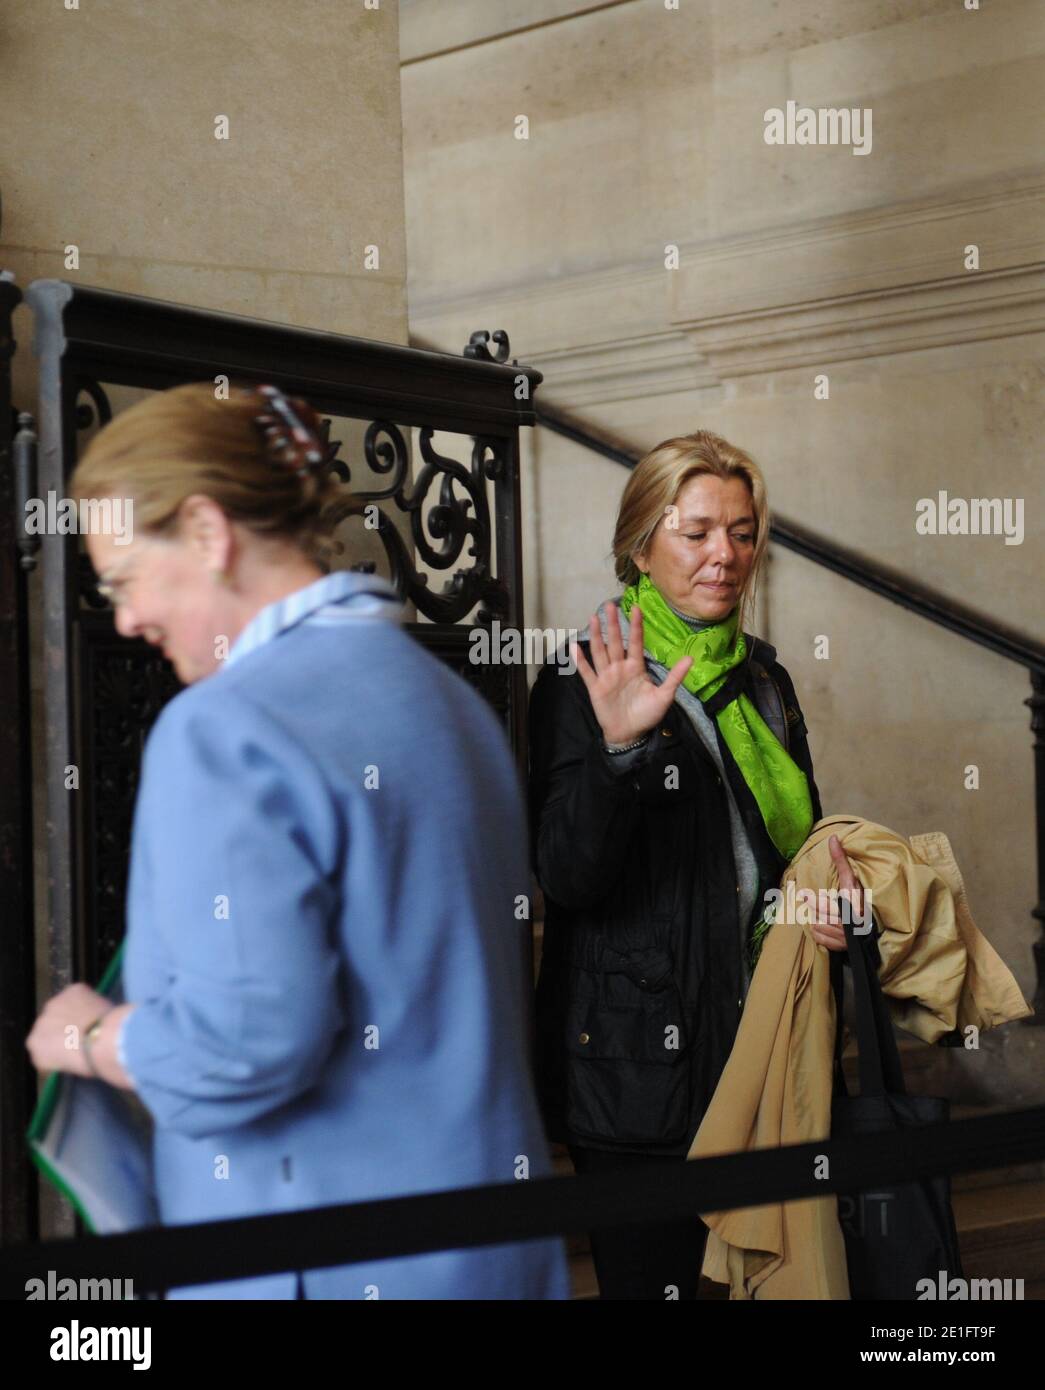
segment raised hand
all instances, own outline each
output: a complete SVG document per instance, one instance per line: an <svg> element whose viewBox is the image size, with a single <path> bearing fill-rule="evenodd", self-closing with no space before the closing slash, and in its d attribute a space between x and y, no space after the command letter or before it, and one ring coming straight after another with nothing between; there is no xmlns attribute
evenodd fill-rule
<svg viewBox="0 0 1045 1390"><path fill-rule="evenodd" d="M588 691L594 712L607 743L628 744L640 738L659 723L672 703L675 692L692 664L692 657L683 657L672 667L660 686L650 679L644 662L642 615L638 602L631 609L628 649L624 649L616 604L607 603L607 644L603 639L597 614L591 616L590 645L594 670L584 657L576 640L571 645L571 653Z"/></svg>

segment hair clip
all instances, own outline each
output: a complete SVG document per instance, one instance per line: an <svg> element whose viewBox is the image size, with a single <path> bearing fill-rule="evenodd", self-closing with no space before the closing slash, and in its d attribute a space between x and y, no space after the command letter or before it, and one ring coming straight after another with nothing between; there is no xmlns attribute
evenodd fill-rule
<svg viewBox="0 0 1045 1390"><path fill-rule="evenodd" d="M274 463L291 468L302 477L321 468L326 461L326 452L320 441L319 418L311 406L300 397L288 398L277 386L266 384L254 388L265 400L265 406L253 421L263 434L266 449Z"/></svg>

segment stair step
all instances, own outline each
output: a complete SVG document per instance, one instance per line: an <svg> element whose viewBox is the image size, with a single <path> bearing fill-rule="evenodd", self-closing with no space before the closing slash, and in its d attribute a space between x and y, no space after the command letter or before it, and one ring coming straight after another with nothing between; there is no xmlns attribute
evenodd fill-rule
<svg viewBox="0 0 1045 1390"><path fill-rule="evenodd" d="M981 1170L955 1174L951 1178L951 1187L952 1195L956 1195L960 1192L1011 1186L1017 1184L1032 1183L1045 1181L1045 1161L1038 1161L1025 1164L1002 1166Z"/></svg>
<svg viewBox="0 0 1045 1390"><path fill-rule="evenodd" d="M1045 1181L1038 1180L956 1191L952 1195L952 1206L958 1231L964 1272L967 1278L1023 1278L1029 1285L1045 1281Z"/></svg>

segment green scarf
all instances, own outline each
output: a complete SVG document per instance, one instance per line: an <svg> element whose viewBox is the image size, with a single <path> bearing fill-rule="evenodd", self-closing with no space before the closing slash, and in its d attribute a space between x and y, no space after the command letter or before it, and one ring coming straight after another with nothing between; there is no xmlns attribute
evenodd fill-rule
<svg viewBox="0 0 1045 1390"><path fill-rule="evenodd" d="M741 691L714 715L726 744L757 803L768 832L778 851L790 862L808 836L814 822L808 780L765 723L752 701ZM646 574L641 575L639 582L624 591L619 604L626 617L637 600L641 609L645 651L668 670L684 655L694 659L681 684L706 703L722 686L729 672L746 658L746 644L743 632L739 630L737 608L725 620L695 632L672 610Z"/></svg>

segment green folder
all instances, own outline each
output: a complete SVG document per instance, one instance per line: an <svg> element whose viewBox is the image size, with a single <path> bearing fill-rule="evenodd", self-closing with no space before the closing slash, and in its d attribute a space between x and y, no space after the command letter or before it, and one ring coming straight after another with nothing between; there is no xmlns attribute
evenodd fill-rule
<svg viewBox="0 0 1045 1390"><path fill-rule="evenodd" d="M45 1081L27 1132L32 1158L43 1174L74 1207L90 1233L105 1234L161 1224L153 1177L151 1116L133 1092L122 1090L99 1080L55 1071ZM122 944L104 974L97 991L116 1003L123 1001L121 965L124 950Z"/></svg>

